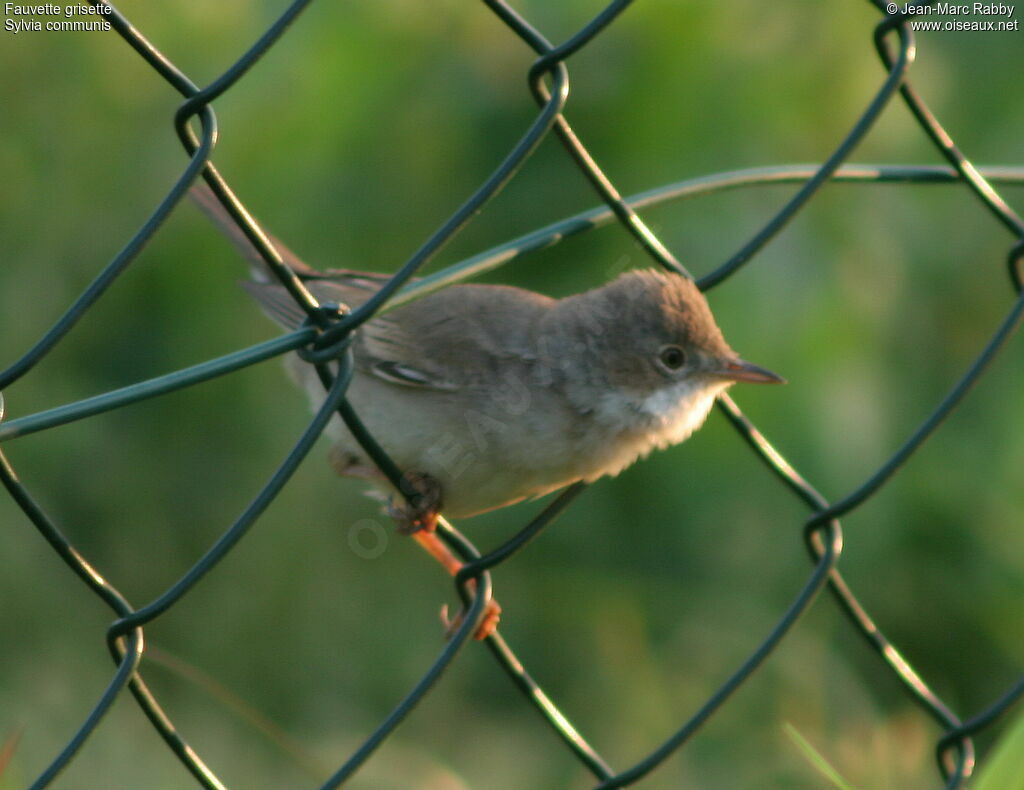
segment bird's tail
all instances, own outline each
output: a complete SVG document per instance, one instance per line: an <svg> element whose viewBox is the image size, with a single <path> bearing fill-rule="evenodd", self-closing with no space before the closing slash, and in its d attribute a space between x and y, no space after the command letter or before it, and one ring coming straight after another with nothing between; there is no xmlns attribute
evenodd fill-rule
<svg viewBox="0 0 1024 790"><path fill-rule="evenodd" d="M190 196L195 203L230 241L249 264L251 278L257 282L276 282L271 270L257 247L247 234L206 183L199 181L190 188ZM301 279L318 276L322 274L306 264L279 239L262 229L258 222L239 205L243 213L276 250L283 260Z"/></svg>

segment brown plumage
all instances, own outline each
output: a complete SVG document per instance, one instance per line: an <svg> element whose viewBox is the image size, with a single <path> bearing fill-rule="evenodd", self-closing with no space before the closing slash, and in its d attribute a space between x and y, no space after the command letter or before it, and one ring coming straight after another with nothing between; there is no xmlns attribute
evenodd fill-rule
<svg viewBox="0 0 1024 790"><path fill-rule="evenodd" d="M371 319L358 330L354 345L356 368L348 397L373 436L402 469L434 480L444 511L451 516L468 516L554 491L579 480L589 481L617 473L653 449L683 441L703 422L716 396L735 381L778 382L776 375L740 360L725 341L704 298L692 281L673 274L647 270L628 272L601 287L559 300L512 286L457 284ZM208 192L195 196L253 264L254 280L245 286L272 318L291 329L304 318L284 289L270 280L259 256ZM385 276L347 270L313 271L281 245L275 244L318 301L359 306L377 290ZM372 464L338 419L330 427L335 443L331 458L339 473L376 479ZM288 367L318 405L324 391L312 367L295 359Z"/></svg>

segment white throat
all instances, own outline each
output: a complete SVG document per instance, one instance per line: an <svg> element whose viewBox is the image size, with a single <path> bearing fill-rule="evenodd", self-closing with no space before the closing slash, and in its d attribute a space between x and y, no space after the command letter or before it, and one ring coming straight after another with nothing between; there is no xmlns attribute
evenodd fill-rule
<svg viewBox="0 0 1024 790"><path fill-rule="evenodd" d="M662 448L682 442L701 426L708 415L717 395L728 386L727 382L710 382L690 379L678 382L660 389L645 398L640 405L640 411L648 417L653 447Z"/></svg>
<svg viewBox="0 0 1024 790"><path fill-rule="evenodd" d="M597 405L594 416L603 429L614 436L604 439L604 447L595 449L595 455L603 456L596 466L601 470L586 477L591 480L604 474L614 475L654 449L661 449L682 442L701 426L708 414L717 395L728 386L728 382L711 382L691 379L667 385L639 400L626 393L615 391L606 392ZM592 440L600 441L595 435Z"/></svg>

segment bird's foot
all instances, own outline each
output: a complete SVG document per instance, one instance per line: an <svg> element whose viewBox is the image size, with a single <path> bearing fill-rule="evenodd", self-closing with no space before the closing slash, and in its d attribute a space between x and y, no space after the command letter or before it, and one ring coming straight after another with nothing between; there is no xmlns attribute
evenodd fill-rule
<svg viewBox="0 0 1024 790"><path fill-rule="evenodd" d="M454 577L465 566L444 543L436 532L442 501L442 487L432 476L422 473L407 473L403 476L400 490L405 502L402 506L396 504L394 497L389 497L386 507L388 515L395 520L399 534L412 536L426 550ZM475 640L483 640L491 636L497 628L502 610L498 602L492 599L487 602L482 618L474 633ZM459 612L454 618L450 618L446 604L441 611L441 618L447 638L451 638L461 625L465 617L465 610ZM476 581L471 579L468 583L470 590L476 590Z"/></svg>
<svg viewBox="0 0 1024 790"><path fill-rule="evenodd" d="M492 599L487 602L483 616L473 635L475 640L482 641L493 635L499 624L502 608L496 600ZM446 638L450 639L461 626L465 617L466 609L464 608L453 618L449 617L448 605L443 605L440 612L441 621L445 629Z"/></svg>
<svg viewBox="0 0 1024 790"><path fill-rule="evenodd" d="M441 486L433 477L422 473L406 473L402 478L401 492L406 501L402 506L396 505L392 497L387 507L388 515L395 520L399 533L407 535L422 531L433 533L436 529L441 507Z"/></svg>

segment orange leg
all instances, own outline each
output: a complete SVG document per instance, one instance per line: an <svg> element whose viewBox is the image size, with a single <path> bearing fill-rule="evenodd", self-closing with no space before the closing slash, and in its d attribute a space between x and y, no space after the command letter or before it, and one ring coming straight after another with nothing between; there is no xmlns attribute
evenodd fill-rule
<svg viewBox="0 0 1024 790"><path fill-rule="evenodd" d="M443 566L448 573L453 577L465 566L432 530L422 529L412 533L412 537L436 560ZM474 635L475 640L484 640L493 634L497 627L502 610L500 605L492 598L487 604L483 618ZM442 620L450 636L461 624L463 614L459 613L454 620L449 620L447 612L447 605L442 610ZM470 589L475 589L476 584L474 580L469 580Z"/></svg>
<svg viewBox="0 0 1024 790"><path fill-rule="evenodd" d="M454 577L465 566L438 537L435 532L440 514L442 494L439 484L428 475L417 473L406 473L402 488L412 500L400 506L390 499L385 511L394 519L401 534L412 535L420 545ZM361 464L358 458L338 445L331 449L330 462L339 475L365 479L377 482L382 480L383 476L377 468ZM492 599L487 604L484 616L474 636L478 640L486 639L496 630L501 612L501 606ZM446 605L442 610L442 620L449 636L457 629L462 620L462 613L450 621ZM470 589L475 590L475 581L469 580Z"/></svg>

